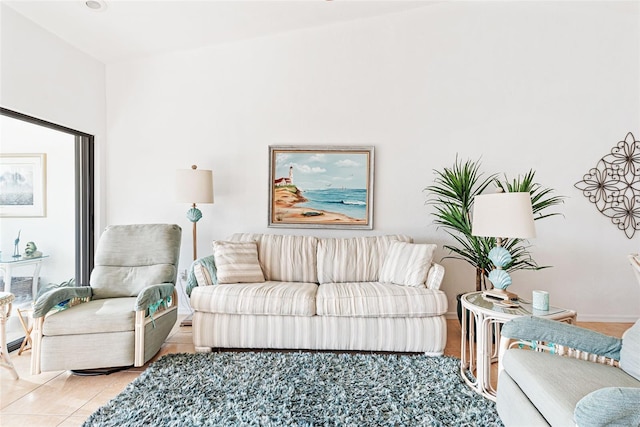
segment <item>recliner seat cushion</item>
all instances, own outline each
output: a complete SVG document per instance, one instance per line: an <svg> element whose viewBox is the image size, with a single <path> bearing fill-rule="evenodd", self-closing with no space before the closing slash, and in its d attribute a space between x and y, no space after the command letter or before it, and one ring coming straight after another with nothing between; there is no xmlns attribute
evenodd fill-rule
<svg viewBox="0 0 640 427"><path fill-rule="evenodd" d="M535 351L513 349L506 352L503 359L504 369L538 410L551 425L565 426L575 424L573 416L576 405L583 397L596 390L606 387L640 387L640 382L620 369L615 367L597 363Z"/></svg>
<svg viewBox="0 0 640 427"><path fill-rule="evenodd" d="M375 282L357 282L355 283L328 283L319 285L316 298L318 315L325 316L383 317L421 317L442 315L446 313L448 305L446 295L442 291L429 289L422 287L413 287Z"/></svg>
<svg viewBox="0 0 640 427"><path fill-rule="evenodd" d="M224 314L282 315L301 316L312 316L316 314L316 293L318 286L314 283L286 282L267 281L262 283L221 284L204 287L198 287L193 290L191 297L191 305L195 310L204 312Z"/></svg>
<svg viewBox="0 0 640 427"><path fill-rule="evenodd" d="M119 298L99 299L79 304L68 309L60 311L47 317L43 327L43 334L47 336L95 334L100 333L133 331L135 327L135 313L134 308L137 298Z"/></svg>

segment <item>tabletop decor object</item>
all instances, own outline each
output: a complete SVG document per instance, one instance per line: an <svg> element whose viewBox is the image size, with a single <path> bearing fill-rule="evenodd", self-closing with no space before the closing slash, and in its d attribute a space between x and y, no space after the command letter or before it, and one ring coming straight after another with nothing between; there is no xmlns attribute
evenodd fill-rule
<svg viewBox="0 0 640 427"><path fill-rule="evenodd" d="M23 258L35 258L43 256L42 252L37 250L37 247L35 243L31 241L32 242L27 242L23 256Z"/></svg>
<svg viewBox="0 0 640 427"><path fill-rule="evenodd" d="M210 204L214 203L213 182L212 170L207 170L197 169L197 165L192 165L191 169L177 170L176 175L176 198L178 202L192 203L192 207L187 212L187 217L193 224L193 228L192 232L193 238L193 260L197 260L197 231L196 224L202 217L202 213L196 206L197 203L206 203Z"/></svg>
<svg viewBox="0 0 640 427"><path fill-rule="evenodd" d="M584 175L582 180L573 185L578 189L582 191L583 195L604 215L611 219L612 223L630 239L634 236L635 232L640 229L640 208L639 204L640 196L640 143L629 131L624 140L620 141L592 168Z"/></svg>
<svg viewBox="0 0 640 427"><path fill-rule="evenodd" d="M19 246L21 230L19 230L18 234L15 240L14 241L14 247L13 258L18 258L20 257Z"/></svg>
<svg viewBox="0 0 640 427"><path fill-rule="evenodd" d="M483 237L495 237L496 246L491 249L488 256L495 268L489 272L488 278L495 288L483 291L485 296L506 300L517 300L517 295L506 290L512 282L509 273L505 270L513 260L509 251L502 246L503 238L516 238L523 239L535 237L535 227L530 192L504 192L500 191L492 194L476 195L474 199L474 212L472 226L472 235Z"/></svg>

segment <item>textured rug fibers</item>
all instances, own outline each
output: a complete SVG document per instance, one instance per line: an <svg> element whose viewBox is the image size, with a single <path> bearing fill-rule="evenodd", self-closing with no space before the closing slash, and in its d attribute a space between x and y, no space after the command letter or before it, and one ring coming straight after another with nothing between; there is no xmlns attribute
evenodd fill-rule
<svg viewBox="0 0 640 427"><path fill-rule="evenodd" d="M87 426L501 426L494 403L470 390L463 382L459 374L459 359L451 357L436 357L405 355L255 352L228 352L201 354L169 354L154 363L121 393L89 417L83 425Z"/></svg>

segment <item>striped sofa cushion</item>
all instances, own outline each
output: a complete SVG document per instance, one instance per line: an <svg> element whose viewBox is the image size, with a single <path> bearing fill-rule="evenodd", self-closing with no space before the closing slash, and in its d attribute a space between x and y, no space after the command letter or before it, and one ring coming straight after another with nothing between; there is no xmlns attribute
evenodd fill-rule
<svg viewBox="0 0 640 427"><path fill-rule="evenodd" d="M231 242L213 241L213 253L217 270L217 278L219 284L230 283L252 283L265 281L263 273L258 260L257 246L255 242Z"/></svg>
<svg viewBox="0 0 640 427"><path fill-rule="evenodd" d="M375 282L360 282L356 283L336 283L320 284L316 297L317 303L317 313L321 316L389 317L413 317L436 316L445 314L448 307L447 297L442 291L429 289L422 287L413 287Z"/></svg>
<svg viewBox="0 0 640 427"><path fill-rule="evenodd" d="M280 235L264 234L238 233L231 237L231 241L255 241L258 246L258 255L266 280L289 282L300 282L317 283L317 268L316 255L318 238L310 236Z"/></svg>
<svg viewBox="0 0 640 427"><path fill-rule="evenodd" d="M425 286L425 284L432 261L434 252L437 246L434 244L415 244L404 242L392 242L380 272L379 282L410 286Z"/></svg>
<svg viewBox="0 0 640 427"><path fill-rule="evenodd" d="M377 281L379 277L380 269L386 257L390 244L397 241L411 242L411 238L403 235L385 235L387 236L340 238L326 238L318 240L318 279L320 284L339 282L354 282Z"/></svg>
<svg viewBox="0 0 640 427"><path fill-rule="evenodd" d="M195 288L191 297L191 304L195 311L214 313L295 316L312 316L316 314L316 292L318 286L314 283L286 282L267 281L262 283L241 283L202 287Z"/></svg>

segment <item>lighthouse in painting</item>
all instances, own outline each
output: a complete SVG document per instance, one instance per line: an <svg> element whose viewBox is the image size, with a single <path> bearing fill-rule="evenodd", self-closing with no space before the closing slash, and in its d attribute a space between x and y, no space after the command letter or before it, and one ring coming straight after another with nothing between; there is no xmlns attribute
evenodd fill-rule
<svg viewBox="0 0 640 427"><path fill-rule="evenodd" d="M288 178L285 177L279 178L274 181L274 185L277 186L293 185L293 166L290 166L289 170L289 174Z"/></svg>

